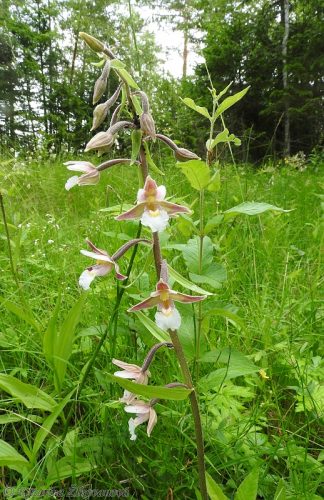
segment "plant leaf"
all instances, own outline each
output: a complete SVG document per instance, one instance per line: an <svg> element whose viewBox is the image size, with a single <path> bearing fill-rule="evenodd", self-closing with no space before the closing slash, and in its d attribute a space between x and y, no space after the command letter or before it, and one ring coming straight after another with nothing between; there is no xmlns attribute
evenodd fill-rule
<svg viewBox="0 0 324 500"><path fill-rule="evenodd" d="M233 82L232 80L223 90L218 93L220 94L217 94L217 99L219 99L225 94L226 94L230 87L232 86Z"/></svg>
<svg viewBox="0 0 324 500"><path fill-rule="evenodd" d="M183 277L169 265L168 266L168 271L170 276L173 280L177 282L185 288L190 290L196 293L204 295L213 295L212 293L207 291L191 282Z"/></svg>
<svg viewBox="0 0 324 500"><path fill-rule="evenodd" d="M72 353L73 344L75 336L75 329L80 319L86 298L87 294L83 293L70 310L67 315L60 329L60 331L56 339L54 353L55 383L58 390L61 388L65 375L68 361Z"/></svg>
<svg viewBox="0 0 324 500"><path fill-rule="evenodd" d="M76 389L75 387L54 409L52 413L45 420L42 424L36 435L34 442L32 451L35 459L36 459L38 450L39 450L47 436L50 432L52 427L59 416L62 412L65 406L70 400L72 396Z"/></svg>
<svg viewBox="0 0 324 500"><path fill-rule="evenodd" d="M118 69L124 69L126 65L121 61L117 59L112 59L110 62L111 68Z"/></svg>
<svg viewBox="0 0 324 500"><path fill-rule="evenodd" d="M233 134L229 134L229 131L226 127L224 130L217 134L217 135L213 140L209 140L206 142L206 146L209 151L213 150L217 144L227 142L232 142L236 145L239 146L241 143L240 139L238 138Z"/></svg>
<svg viewBox="0 0 324 500"><path fill-rule="evenodd" d="M129 73L123 68L118 68L118 70L117 71L120 76L124 82L125 82L131 87L136 89L140 89L139 88L137 84Z"/></svg>
<svg viewBox="0 0 324 500"><path fill-rule="evenodd" d="M243 319L236 314L229 310L225 308L213 308L209 310L204 314L204 318L209 315L216 316L221 316L232 321L235 324L239 326L243 329L245 329L245 325Z"/></svg>
<svg viewBox="0 0 324 500"><path fill-rule="evenodd" d="M226 110L232 106L241 99L242 99L249 89L251 87L249 86L237 93L224 99L217 109L215 113L211 119L216 120L218 116L219 116Z"/></svg>
<svg viewBox="0 0 324 500"><path fill-rule="evenodd" d="M131 158L131 165L133 165L136 160L137 160L140 149L141 144L142 132L140 129L136 129L132 131L131 136L132 147Z"/></svg>
<svg viewBox="0 0 324 500"><path fill-rule="evenodd" d="M207 187L207 190L211 192L217 192L220 190L221 184L220 170L216 170L216 171L213 175Z"/></svg>
<svg viewBox="0 0 324 500"><path fill-rule="evenodd" d="M258 469L253 469L243 481L238 488L234 496L234 500L255 500L257 496L258 483L259 473Z"/></svg>
<svg viewBox="0 0 324 500"><path fill-rule="evenodd" d="M23 474L31 467L27 459L20 454L8 443L0 439L0 466L5 466L11 469L15 470L20 473Z"/></svg>
<svg viewBox="0 0 324 500"><path fill-rule="evenodd" d="M117 382L120 386L134 394L140 395L149 398L159 398L169 400L183 400L187 398L191 392L191 390L183 387L179 387L169 388L161 386L153 386L138 384L132 381L118 377L108 373L105 374L111 382Z"/></svg>
<svg viewBox="0 0 324 500"><path fill-rule="evenodd" d="M148 317L141 311L139 311L135 313L138 318L141 322L154 337L160 342L171 342L170 337L168 333L160 328Z"/></svg>
<svg viewBox="0 0 324 500"><path fill-rule="evenodd" d="M87 460L73 456L67 456L69 457L64 457L59 460L54 462L52 469L46 479L46 484L50 485L55 482L64 480L70 477L77 477L81 475L89 472L96 468L96 464L91 463Z"/></svg>
<svg viewBox="0 0 324 500"><path fill-rule="evenodd" d="M183 98L185 99L181 99L188 107L194 110L198 113L204 116L210 120L211 120L211 117L206 107L203 107L199 106L195 103L193 99L189 98Z"/></svg>
<svg viewBox="0 0 324 500"><path fill-rule="evenodd" d="M206 481L207 491L209 496L211 500L228 500L228 497L225 496L221 488L207 472L206 473Z"/></svg>
<svg viewBox="0 0 324 500"><path fill-rule="evenodd" d="M152 158L150 152L149 147L146 141L145 140L144 145L145 153L148 164L152 171L163 176L165 175L165 173L157 167Z"/></svg>
<svg viewBox="0 0 324 500"><path fill-rule="evenodd" d="M53 355L55 350L56 335L58 334L57 329L57 323L58 315L60 311L61 303L61 296L59 293L53 314L49 320L48 325L44 334L43 339L43 351L46 359L51 368L54 369Z"/></svg>
<svg viewBox="0 0 324 500"><path fill-rule="evenodd" d="M210 170L207 164L200 160L191 160L186 162L177 162L177 167L179 167L187 178L193 188L199 191L203 189L207 186L210 181Z"/></svg>
<svg viewBox="0 0 324 500"><path fill-rule="evenodd" d="M284 480L281 478L278 483L278 485L275 493L274 500L286 500L286 486Z"/></svg>
<svg viewBox="0 0 324 500"><path fill-rule="evenodd" d="M37 408L43 410L52 412L56 405L56 402L47 394L37 387L31 384L27 384L12 376L5 374L0 374L0 389L11 395L14 398L16 398L24 404L28 408Z"/></svg>
<svg viewBox="0 0 324 500"><path fill-rule="evenodd" d="M230 217L235 216L239 214L252 215L257 215L265 212L270 211L285 213L292 211L290 210L286 210L276 206L263 202L245 202L240 204L225 211L224 213L226 218Z"/></svg>
<svg viewBox="0 0 324 500"><path fill-rule="evenodd" d="M31 310L29 309L24 308L20 305L13 302L9 301L2 297L0 297L0 301L5 308L9 311L11 312L31 326L37 331L39 332L41 330L41 326L39 322L35 319L33 314Z"/></svg>
<svg viewBox="0 0 324 500"><path fill-rule="evenodd" d="M248 358L238 351L233 348L220 350L213 350L204 354L201 359L202 362L219 363L226 364L226 367L220 368L201 378L200 383L204 390L208 390L210 389L217 390L220 385L226 380L255 373L259 371L259 367L252 363Z"/></svg>

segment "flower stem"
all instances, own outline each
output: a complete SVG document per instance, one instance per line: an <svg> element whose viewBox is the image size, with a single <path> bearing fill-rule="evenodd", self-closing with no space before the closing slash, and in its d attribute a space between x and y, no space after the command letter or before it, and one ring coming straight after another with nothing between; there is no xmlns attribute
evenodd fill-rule
<svg viewBox="0 0 324 500"><path fill-rule="evenodd" d="M194 388L191 375L177 332L169 330L170 335L177 358L181 368L185 383L192 391L190 395L190 400L195 429L197 451L199 479L200 491L202 500L208 500L205 471L204 445L202 428L197 394ZM162 260L161 250L158 232L153 232L153 251L157 277L160 280ZM142 142L140 150L140 158L142 174L144 183L148 173L148 166L144 147ZM203 228L203 219L201 222Z"/></svg>
<svg viewBox="0 0 324 500"><path fill-rule="evenodd" d="M206 483L204 449L204 444L201 420L197 394L193 384L191 375L177 332L169 329L169 331L176 355L178 359L185 383L192 391L189 396L190 400L192 413L194 422L197 450L198 466L199 478L200 492L203 500L207 500L208 499Z"/></svg>
<svg viewBox="0 0 324 500"><path fill-rule="evenodd" d="M11 246L11 243L9 231L6 215L5 206L4 207L3 196L0 191L0 202L1 210L3 221L6 237L8 248L8 253L10 265L12 276L14 280L17 287L17 291L20 297L22 303L29 311L29 307L24 297L18 277L17 271L14 264Z"/></svg>

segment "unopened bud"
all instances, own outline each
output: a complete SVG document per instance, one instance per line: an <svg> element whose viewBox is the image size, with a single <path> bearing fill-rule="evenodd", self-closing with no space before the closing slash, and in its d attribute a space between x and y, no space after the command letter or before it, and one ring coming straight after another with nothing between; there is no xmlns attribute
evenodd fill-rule
<svg viewBox="0 0 324 500"><path fill-rule="evenodd" d="M144 134L149 136L154 140L156 139L155 124L153 119L150 113L146 112L147 113L143 113L140 117L140 127Z"/></svg>
<svg viewBox="0 0 324 500"><path fill-rule="evenodd" d="M174 151L174 155L177 160L181 162L181 161L198 160L200 159L196 154L184 148L178 148Z"/></svg>
<svg viewBox="0 0 324 500"><path fill-rule="evenodd" d="M100 132L95 135L87 144L85 150L85 152L94 149L102 150L102 148L108 149L109 148L113 145L117 135L113 135L109 130L105 132Z"/></svg>
<svg viewBox="0 0 324 500"><path fill-rule="evenodd" d="M102 124L106 117L110 108L113 106L118 98L121 89L121 85L119 85L117 89L113 95L105 102L95 107L93 114L93 122L91 130L95 130L97 128Z"/></svg>
<svg viewBox="0 0 324 500"><path fill-rule="evenodd" d="M91 131L92 131L98 128L104 121L108 113L109 109L108 104L107 106L108 101L104 102L104 103L97 105L93 112L93 121Z"/></svg>
<svg viewBox="0 0 324 500"><path fill-rule="evenodd" d="M104 52L105 48L105 45L97 39L94 37L84 32L80 32L79 35L87 44L93 51L101 53Z"/></svg>
<svg viewBox="0 0 324 500"><path fill-rule="evenodd" d="M106 61L102 72L100 76L97 80L94 87L93 100L93 104L94 104L100 100L105 91L107 86L107 82L110 70L110 61Z"/></svg>

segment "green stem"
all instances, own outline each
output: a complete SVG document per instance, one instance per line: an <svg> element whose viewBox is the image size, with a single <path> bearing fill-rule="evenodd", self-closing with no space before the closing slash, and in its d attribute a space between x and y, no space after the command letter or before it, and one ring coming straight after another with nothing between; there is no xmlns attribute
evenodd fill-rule
<svg viewBox="0 0 324 500"><path fill-rule="evenodd" d="M208 498L206 483L205 467L204 444L201 420L198 399L196 391L193 385L192 379L188 365L178 335L176 331L169 330L170 335L175 352L180 365L184 380L187 386L192 389L192 391L189 396L190 400L192 413L194 422L195 432L197 451L198 467L199 479L200 493L203 500L207 500Z"/></svg>
<svg viewBox="0 0 324 500"><path fill-rule="evenodd" d="M200 192L199 202L200 232L199 239L200 237L199 246L199 258L198 262L199 274L202 273L203 253L204 229L204 211L203 213L204 205L204 191L203 188ZM199 369L200 347L201 340L202 322L202 302L199 302L198 307L197 330L195 352L195 363L194 368L196 379L197 381L199 378Z"/></svg>
<svg viewBox="0 0 324 500"><path fill-rule="evenodd" d="M25 306L27 310L29 310L29 306L26 302L22 292L21 287L16 270L13 259L10 236L9 231L6 215L5 208L3 200L3 196L1 192L0 193L0 203L3 221L6 237L8 248L8 253L11 271L14 280L16 284L18 293L20 297L22 304Z"/></svg>
<svg viewBox="0 0 324 500"><path fill-rule="evenodd" d="M173 331L170 331L170 335L175 351L177 358L179 362L184 379L187 386L192 389L190 396L191 408L194 421L197 451L198 465L200 492L203 500L208 500L205 473L204 445L201 421L198 401L196 392L194 388L191 375L177 332ZM160 280L162 258L159 237L156 231L153 235L153 251L157 277ZM144 148L142 143L140 150L140 159L143 178L144 182L148 174L148 166Z"/></svg>

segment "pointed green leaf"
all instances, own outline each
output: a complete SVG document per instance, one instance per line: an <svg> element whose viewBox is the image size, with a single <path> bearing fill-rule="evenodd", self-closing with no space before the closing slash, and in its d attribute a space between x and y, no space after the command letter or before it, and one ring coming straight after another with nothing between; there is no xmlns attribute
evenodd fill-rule
<svg viewBox="0 0 324 500"><path fill-rule="evenodd" d="M189 98L183 98L185 99L181 99L188 107L194 110L200 114L204 116L210 120L211 118L211 117L207 109L207 108L199 106L195 103L193 99Z"/></svg>
<svg viewBox="0 0 324 500"><path fill-rule="evenodd" d="M139 99L137 95L131 94L131 100L134 106L136 112L138 116L142 116L141 115L143 112L141 105L140 99ZM126 98L127 100L127 95Z"/></svg>
<svg viewBox="0 0 324 500"><path fill-rule="evenodd" d="M122 68L118 68L118 70L117 71L120 76L124 82L125 82L131 87L136 89L140 89L139 88L137 84L132 77L126 70Z"/></svg>
<svg viewBox="0 0 324 500"><path fill-rule="evenodd" d="M209 219L204 229L204 234L206 235L210 232L216 227L221 224L224 218L225 217L221 214L219 214Z"/></svg>
<svg viewBox="0 0 324 500"><path fill-rule="evenodd" d="M55 350L55 346L56 340L58 333L57 321L61 306L61 295L59 294L53 314L49 320L48 325L43 337L43 351L46 359L51 368L54 369L53 355Z"/></svg>
<svg viewBox="0 0 324 500"><path fill-rule="evenodd" d="M236 314L229 310L224 308L213 308L209 310L204 314L204 317L210 316L221 316L225 318L231 320L237 327L237 325L244 329L245 325L243 319Z"/></svg>
<svg viewBox="0 0 324 500"><path fill-rule="evenodd" d="M62 481L70 477L77 477L81 475L86 474L93 470L97 467L94 463L82 458L74 456L64 457L54 462L51 470L46 478L46 485L50 485L58 481Z"/></svg>
<svg viewBox="0 0 324 500"><path fill-rule="evenodd" d="M224 130L217 134L217 135L213 140L209 140L206 142L206 146L209 151L213 150L217 144L227 142L232 142L236 145L239 146L241 143L240 139L239 139L233 134L229 134L229 132L227 128L224 129Z"/></svg>
<svg viewBox="0 0 324 500"><path fill-rule="evenodd" d="M17 452L11 445L4 441L0 439L0 466L7 467L16 471L23 474L30 468L30 465L26 458Z"/></svg>
<svg viewBox="0 0 324 500"><path fill-rule="evenodd" d="M10 312L14 314L19 318L24 321L31 326L37 331L39 332L41 330L41 326L39 322L35 319L33 314L31 310L29 308L27 309L19 304L9 301L2 297L0 297L0 301L3 306L4 307Z"/></svg>
<svg viewBox="0 0 324 500"><path fill-rule="evenodd" d="M218 169L213 175L207 187L207 190L211 192L217 192L219 191L221 186L221 181L220 172Z"/></svg>
<svg viewBox="0 0 324 500"><path fill-rule="evenodd" d="M28 408L36 408L47 411L52 411L56 405L55 401L51 397L43 391L37 387L30 384L27 384L12 376L5 374L0 374L0 389L9 394L14 398L16 398L21 402Z"/></svg>
<svg viewBox="0 0 324 500"><path fill-rule="evenodd" d="M280 479L275 493L274 500L286 500L286 487L285 483L283 479Z"/></svg>
<svg viewBox="0 0 324 500"><path fill-rule="evenodd" d="M201 378L200 383L202 388L207 391L211 389L217 390L221 384L227 380L230 380L237 377L249 375L259 371L259 367L256 365L240 352L232 348L228 349L221 349L223 350L216 349L206 353L201 357L201 362L208 362L219 365L220 364L225 364L226 366L218 369Z"/></svg>
<svg viewBox="0 0 324 500"><path fill-rule="evenodd" d="M169 275L172 279L181 285L185 288L190 290L196 293L204 295L213 295L212 293L207 291L191 282L183 277L169 265L168 264L168 269Z"/></svg>
<svg viewBox="0 0 324 500"><path fill-rule="evenodd" d="M126 65L121 61L117 59L114 59L110 61L111 67L111 68L118 69L124 69Z"/></svg>
<svg viewBox="0 0 324 500"><path fill-rule="evenodd" d="M63 324L60 329L59 335L57 337L55 345L54 353L55 381L57 389L60 389L64 380L68 361L72 353L73 345L75 337L75 330L77 325L80 320L87 294L83 293L70 310Z"/></svg>
<svg viewBox="0 0 324 500"><path fill-rule="evenodd" d="M112 382L118 383L121 387L131 392L131 393L149 398L157 398L169 400L183 400L187 398L191 392L191 389L187 389L184 387L179 387L169 388L161 386L154 386L148 385L138 384L129 380L125 379L106 373L107 378Z"/></svg>
<svg viewBox="0 0 324 500"><path fill-rule="evenodd" d="M206 473L206 479L207 491L210 498L210 500L228 500L228 497L225 496L221 488L207 472Z"/></svg>
<svg viewBox="0 0 324 500"><path fill-rule="evenodd" d="M138 158L138 157L141 145L142 132L140 129L136 129L132 131L131 136L132 147L131 158L131 166Z"/></svg>
<svg viewBox="0 0 324 500"><path fill-rule="evenodd" d="M144 145L145 153L148 164L150 168L153 172L163 176L166 174L161 170L160 170L154 162L151 156L149 147L146 141L144 141Z"/></svg>
<svg viewBox="0 0 324 500"><path fill-rule="evenodd" d="M226 110L232 106L241 99L242 99L249 89L251 87L249 86L237 93L224 99L217 109L214 115L213 116L213 120L216 120L218 116L219 116Z"/></svg>
<svg viewBox="0 0 324 500"><path fill-rule="evenodd" d="M76 389L75 387L54 409L52 413L45 420L42 424L36 435L34 442L32 451L36 460L38 450L39 450L47 436L51 431L52 427L57 419L63 411L64 407L70 400L72 396Z"/></svg>
<svg viewBox="0 0 324 500"><path fill-rule="evenodd" d="M234 497L234 500L256 500L257 495L259 472L256 468L250 472L250 473L243 481L240 485Z"/></svg>
<svg viewBox="0 0 324 500"><path fill-rule="evenodd" d="M217 94L217 99L219 100L222 96L226 94L230 87L232 86L233 82L234 81L230 82L230 84L226 86L223 90L218 93L220 94Z"/></svg>
<svg viewBox="0 0 324 500"><path fill-rule="evenodd" d="M210 181L210 170L207 164L200 160L191 160L186 162L177 162L177 166L181 169L187 178L193 188L199 191L203 189L207 186Z"/></svg>
<svg viewBox="0 0 324 500"><path fill-rule="evenodd" d="M141 311L139 311L135 313L138 318L141 322L159 342L170 342L170 338L169 334L165 331L161 329L148 317Z"/></svg>
<svg viewBox="0 0 324 500"><path fill-rule="evenodd" d="M245 202L240 204L225 211L224 213L226 218L230 217L235 216L239 214L252 215L257 215L265 212L270 211L285 213L292 211L290 210L286 210L276 206L263 202Z"/></svg>

